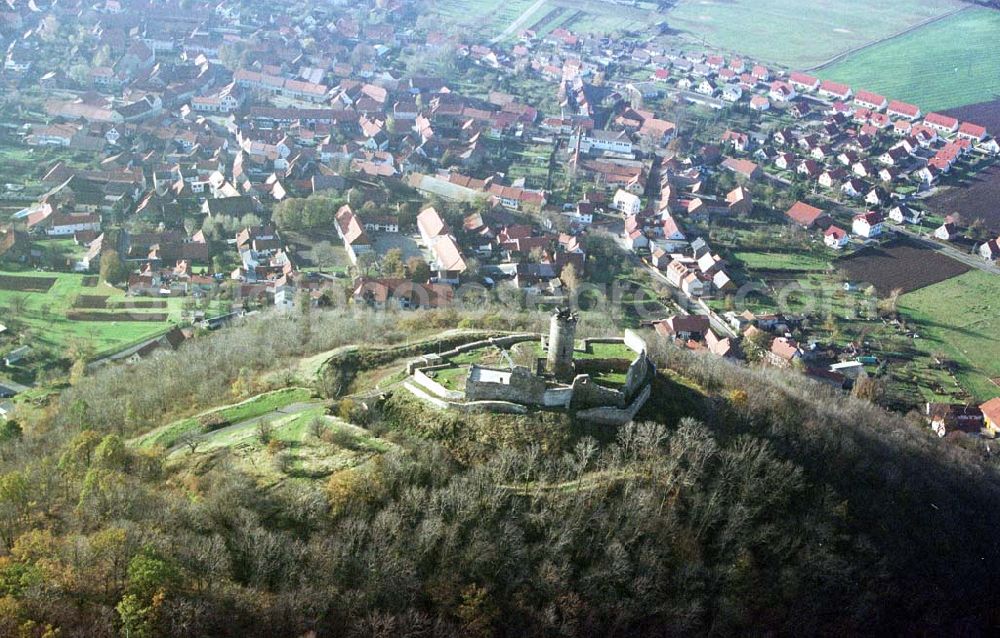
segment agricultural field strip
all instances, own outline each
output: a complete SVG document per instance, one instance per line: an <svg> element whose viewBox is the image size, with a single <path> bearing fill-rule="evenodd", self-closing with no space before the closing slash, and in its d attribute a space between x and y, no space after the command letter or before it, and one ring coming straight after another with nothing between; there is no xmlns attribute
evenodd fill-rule
<svg viewBox="0 0 1000 638"><path fill-rule="evenodd" d="M818 72L821 77L849 84L855 88L876 91L890 98L916 103L926 112L944 110L994 99L1000 94L1000 77L993 66L983 62L994 58L997 52L996 42L1000 40L1000 11L974 8L948 17L867 49Z"/></svg>
<svg viewBox="0 0 1000 638"><path fill-rule="evenodd" d="M962 3L950 0L929 1L918 4L901 0L888 0L875 4L862 0L843 0L837 3L804 3L791 0L732 0L728 2L707 2L703 0L681 0L667 15L671 26L686 30L693 41L706 42L723 50L734 51L764 61L790 67L805 68L819 64L847 51L869 44L962 7ZM781 37L773 37L775 32L782 33Z"/></svg>

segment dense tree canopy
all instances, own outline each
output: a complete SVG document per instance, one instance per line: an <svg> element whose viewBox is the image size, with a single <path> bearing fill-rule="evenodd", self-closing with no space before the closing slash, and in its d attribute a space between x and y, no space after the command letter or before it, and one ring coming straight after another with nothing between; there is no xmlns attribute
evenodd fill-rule
<svg viewBox="0 0 1000 638"><path fill-rule="evenodd" d="M138 449L128 439L172 418L229 400L237 381L243 392L267 389L265 372L321 351L338 352L340 365L379 368L386 359L337 346L395 341L449 327L431 313L405 317L313 311L284 315L279 329L266 316L126 368L109 368L80 379L43 415L0 444L0 635L40 636L57 629L67 636L297 636L302 634L403 636L773 634L944 634L990 626L997 575L1000 496L995 469L972 448L943 444L902 419L782 372L755 370L657 345L652 354L661 369L683 377L702 397L680 410L681 386L664 376L640 422L614 430L587 427L553 412L527 417L448 414L421 407L401 392L375 402L341 402L338 412L383 438L386 452L320 480L297 480L262 486L222 455L181 473L164 464L163 451ZM339 367L338 396L353 377Z"/></svg>

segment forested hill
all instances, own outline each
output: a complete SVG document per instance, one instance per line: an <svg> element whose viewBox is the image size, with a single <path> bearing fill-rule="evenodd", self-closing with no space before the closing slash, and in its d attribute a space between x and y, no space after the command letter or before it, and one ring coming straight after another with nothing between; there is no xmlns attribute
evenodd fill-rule
<svg viewBox="0 0 1000 638"><path fill-rule="evenodd" d="M456 327L490 331L537 329L537 318L479 319L432 314L358 317L315 312L274 321L265 316L218 334L200 336L178 351L88 377L24 421L22 436L8 435L0 452L0 635L5 636L323 636L910 635L986 635L997 626L1000 496L997 472L977 448L941 442L916 425L787 373L753 370L657 345L652 353L660 368L654 398L640 423L614 431L586 428L552 412L529 417L455 416L424 408L392 383L405 359ZM265 402L269 411L282 396L290 419L240 440L233 434ZM293 411L304 405L327 416L300 423ZM218 436L201 441L182 438L192 428ZM346 396L378 383L383 392ZM256 396L218 411L213 407Z"/></svg>

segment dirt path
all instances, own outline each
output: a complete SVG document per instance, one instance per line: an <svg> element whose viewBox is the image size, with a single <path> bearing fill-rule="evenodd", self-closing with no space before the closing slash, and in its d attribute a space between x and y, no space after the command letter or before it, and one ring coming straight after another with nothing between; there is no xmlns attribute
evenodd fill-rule
<svg viewBox="0 0 1000 638"><path fill-rule="evenodd" d="M547 0L537 0L529 7L502 32L490 41L490 44L495 44L505 39L515 32L537 11L544 5Z"/></svg>
<svg viewBox="0 0 1000 638"><path fill-rule="evenodd" d="M856 54L894 39L901 37L924 27L953 16L965 11L972 9L974 5L964 5L953 10L937 16L932 17L908 27L902 30L867 43L847 50L819 64L803 69L802 72L812 72L819 71Z"/></svg>

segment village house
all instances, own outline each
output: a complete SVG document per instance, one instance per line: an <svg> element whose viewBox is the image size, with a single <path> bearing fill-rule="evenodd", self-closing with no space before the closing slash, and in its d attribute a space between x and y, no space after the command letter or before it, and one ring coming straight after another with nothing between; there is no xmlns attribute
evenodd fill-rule
<svg viewBox="0 0 1000 638"><path fill-rule="evenodd" d="M939 133L948 134L953 134L957 132L960 125L958 119L938 113L929 113L924 117L923 122L924 125L933 129Z"/></svg>
<svg viewBox="0 0 1000 638"><path fill-rule="evenodd" d="M662 321L655 322L653 326L657 334L671 340L676 340L682 343L703 341L710 331L710 322L708 316L698 315L676 315Z"/></svg>
<svg viewBox="0 0 1000 638"><path fill-rule="evenodd" d="M363 254L372 252L372 246L364 227L349 205L343 205L335 216L335 227L339 236L343 242L352 263L357 265L359 257Z"/></svg>
<svg viewBox="0 0 1000 638"><path fill-rule="evenodd" d="M857 178L852 178L845 181L841 186L841 192L848 197L855 198L861 197L864 193L866 186L864 182Z"/></svg>
<svg viewBox="0 0 1000 638"><path fill-rule="evenodd" d="M1000 235L995 239L989 240L980 246L979 251L980 256L986 261L992 263L1000 261Z"/></svg>
<svg viewBox="0 0 1000 638"><path fill-rule="evenodd" d="M615 194L613 200L612 207L626 216L631 216L638 215L642 209L642 203L641 198L634 194L624 190L620 189Z"/></svg>
<svg viewBox="0 0 1000 638"><path fill-rule="evenodd" d="M726 199L726 205L730 214L741 215L747 215L753 212L753 203L749 192L746 188L739 186L727 194Z"/></svg>
<svg viewBox="0 0 1000 638"><path fill-rule="evenodd" d="M837 167L825 170L821 173L817 181L823 187L829 189L835 188L846 176L846 171L841 168Z"/></svg>
<svg viewBox="0 0 1000 638"><path fill-rule="evenodd" d="M892 221L899 224L907 223L908 224L914 224L918 223L922 217L921 213L904 205L900 204L891 208L888 214L888 218Z"/></svg>
<svg viewBox="0 0 1000 638"><path fill-rule="evenodd" d="M454 298L454 289L451 285L436 283L417 283L402 279L376 279L358 278L353 285L352 298L355 303L368 305L375 308L384 309L394 306L404 310L413 310L423 308L442 308L450 306Z"/></svg>
<svg viewBox="0 0 1000 638"><path fill-rule="evenodd" d="M839 250L845 247L849 242L849 236L847 231L836 226L830 226L824 233L824 243L829 247L836 250Z"/></svg>
<svg viewBox="0 0 1000 638"><path fill-rule="evenodd" d="M830 219L824 211L800 201L798 201L784 214L795 223L807 229L820 225Z"/></svg>
<svg viewBox="0 0 1000 638"><path fill-rule="evenodd" d="M801 91L815 91L819 89L822 84L818 78L799 72L792 72L789 77L789 83L797 89Z"/></svg>
<svg viewBox="0 0 1000 638"><path fill-rule="evenodd" d="M859 106L874 111L884 111L889 105L887 98L881 95L869 91L859 90L854 99L854 103Z"/></svg>
<svg viewBox="0 0 1000 638"><path fill-rule="evenodd" d="M979 406L959 404L927 403L925 413L931 428L939 437L943 437L952 432L963 432L969 434L979 434L983 429L985 422L983 411Z"/></svg>
<svg viewBox="0 0 1000 638"><path fill-rule="evenodd" d="M832 99L840 100L845 102L850 100L853 94L852 89L847 85L827 80L821 83L819 89L819 94L824 97Z"/></svg>
<svg viewBox="0 0 1000 638"><path fill-rule="evenodd" d="M767 353L767 359L770 364L775 366L784 368L791 367L796 360L802 359L803 353L795 340L785 337L776 337L773 341Z"/></svg>
<svg viewBox="0 0 1000 638"><path fill-rule="evenodd" d="M604 152L621 155L633 155L633 144L626 131L616 131L591 130L580 134L580 153Z"/></svg>
<svg viewBox="0 0 1000 638"><path fill-rule="evenodd" d="M952 222L947 222L938 227L934 232L934 238L944 241L951 241L959 236L959 230L956 224Z"/></svg>
<svg viewBox="0 0 1000 638"><path fill-rule="evenodd" d="M899 118L911 121L917 120L921 117L922 113L918 106L900 101L894 100L888 105L887 114L892 117Z"/></svg>
<svg viewBox="0 0 1000 638"><path fill-rule="evenodd" d="M745 159L727 158L721 163L724 168L749 181L752 181L760 178L762 174L762 169L755 163Z"/></svg>
<svg viewBox="0 0 1000 638"><path fill-rule="evenodd" d="M984 427L993 435L1000 434L1000 397L991 400L979 406L984 418Z"/></svg>
<svg viewBox="0 0 1000 638"><path fill-rule="evenodd" d="M751 97L749 106L752 111L759 112L764 112L769 110L771 106L770 101L766 96L755 95Z"/></svg>
<svg viewBox="0 0 1000 638"><path fill-rule="evenodd" d="M852 230L854 234L867 239L875 238L882 234L883 226L883 219L880 213L873 211L868 212L856 215L853 219L852 224Z"/></svg>
<svg viewBox="0 0 1000 638"><path fill-rule="evenodd" d="M957 134L959 138L967 139L973 142L982 142L987 137L987 131L985 127L975 124L967 122L963 122L958 129Z"/></svg>
<svg viewBox="0 0 1000 638"><path fill-rule="evenodd" d="M768 97L778 103L788 103L795 99L798 95L795 87L792 83L776 80L769 85Z"/></svg>

